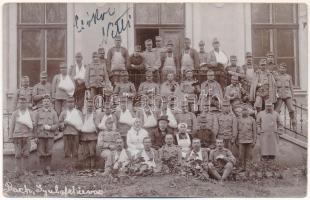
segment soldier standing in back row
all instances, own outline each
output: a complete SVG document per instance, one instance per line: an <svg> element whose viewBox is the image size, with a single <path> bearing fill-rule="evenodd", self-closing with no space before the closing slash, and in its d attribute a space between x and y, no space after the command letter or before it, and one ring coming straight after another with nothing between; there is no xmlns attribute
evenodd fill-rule
<svg viewBox="0 0 310 200"><path fill-rule="evenodd" d="M266 55L267 60L266 69L266 70L270 72L274 75L277 73L277 65L275 63L274 53L272 52L268 52Z"/></svg>
<svg viewBox="0 0 310 200"><path fill-rule="evenodd" d="M47 75L46 71L42 71L40 74L40 83L36 84L33 88L33 103L35 108L37 109L42 107L42 100L43 100L45 95L47 94L51 96L52 88L50 83L48 82L47 81Z"/></svg>
<svg viewBox="0 0 310 200"><path fill-rule="evenodd" d="M199 69L199 56L197 51L193 48L191 48L191 41L189 38L185 38L184 41L184 50L182 51L181 60L180 58L181 68L181 74L183 74L185 69L190 69L194 70L195 69Z"/></svg>
<svg viewBox="0 0 310 200"><path fill-rule="evenodd" d="M275 77L276 84L278 97L277 100L275 110L279 113L280 113L283 102L284 102L288 109L290 118L292 122L293 130L297 131L296 130L296 125L297 123L295 114L294 110L293 101L297 102L296 101L294 97L293 86L292 79L290 75L286 73L287 67L285 63L281 63L279 66L279 70L277 75Z"/></svg>
<svg viewBox="0 0 310 200"><path fill-rule="evenodd" d="M88 66L86 70L85 85L90 94L90 98L93 99L93 97L99 94L103 94L103 90L106 89L108 89L112 87L110 81L106 79L107 77L107 75L105 73L104 66L100 64L98 54L97 52L93 52L93 62L90 64Z"/></svg>
<svg viewBox="0 0 310 200"><path fill-rule="evenodd" d="M129 57L128 50L124 47L121 46L121 44L122 40L120 35L117 35L115 38L115 46L110 49L109 50L107 56L107 72L113 76L113 83L115 84L119 82L119 77L120 71L126 70L126 68L128 65Z"/></svg>
<svg viewBox="0 0 310 200"><path fill-rule="evenodd" d="M207 65L209 61L208 62L209 57L208 53L205 50L205 43L202 39L199 43L199 56L200 70L204 70L204 71L208 69Z"/></svg>
<svg viewBox="0 0 310 200"><path fill-rule="evenodd" d="M27 106L30 108L32 108L33 98L33 93L32 89L29 85L29 77L27 76L23 76L21 82L21 88L17 90L17 91L13 99L13 110L16 110L18 106L18 102L19 96L23 96L26 97L27 102Z"/></svg>
<svg viewBox="0 0 310 200"><path fill-rule="evenodd" d="M167 45L166 52L162 54L161 59L161 70L160 68L161 74L161 82L165 81L168 73L171 72L178 74L180 71L179 66L179 62L175 52L173 52L173 41L171 40L170 39L167 43Z"/></svg>
<svg viewBox="0 0 310 200"><path fill-rule="evenodd" d="M82 111L84 104L85 90L86 92L85 79L86 68L85 66L82 62L83 58L82 54L79 52L78 52L75 57L76 61L76 64L71 66L69 70L69 74L74 81L75 83L75 87L74 98L78 109Z"/></svg>
<svg viewBox="0 0 310 200"><path fill-rule="evenodd" d="M250 101L254 102L255 101L254 105L256 108L257 112L263 110L264 103L268 100L269 100L274 103L276 103L276 97L277 93L276 89L275 80L273 75L270 71L266 70L266 59L261 59L260 62L259 68L256 72L251 85L250 94Z"/></svg>

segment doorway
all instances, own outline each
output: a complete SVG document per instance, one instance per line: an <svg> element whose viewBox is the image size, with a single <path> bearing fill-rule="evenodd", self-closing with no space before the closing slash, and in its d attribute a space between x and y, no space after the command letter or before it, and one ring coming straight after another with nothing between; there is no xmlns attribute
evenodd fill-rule
<svg viewBox="0 0 310 200"><path fill-rule="evenodd" d="M155 37L159 35L159 29L157 28L137 28L135 31L135 45L141 45L141 51L144 51L145 49L145 40L150 39L152 39L153 43L153 49L155 46Z"/></svg>

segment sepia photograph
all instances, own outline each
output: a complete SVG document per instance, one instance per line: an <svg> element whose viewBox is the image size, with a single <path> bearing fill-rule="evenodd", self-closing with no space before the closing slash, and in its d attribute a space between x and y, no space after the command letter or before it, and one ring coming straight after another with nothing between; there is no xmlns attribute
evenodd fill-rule
<svg viewBox="0 0 310 200"><path fill-rule="evenodd" d="M306 198L308 190L307 177L308 93L308 4L296 1L284 2L201 2L83 2L73 1L43 2L2 2L1 30L2 68L2 183L1 196L5 198L52 198L111 198L124 197L147 198Z"/></svg>

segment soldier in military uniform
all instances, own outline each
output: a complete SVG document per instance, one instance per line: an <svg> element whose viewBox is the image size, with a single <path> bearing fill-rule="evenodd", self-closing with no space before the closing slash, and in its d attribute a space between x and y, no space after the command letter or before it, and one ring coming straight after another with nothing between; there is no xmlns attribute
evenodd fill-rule
<svg viewBox="0 0 310 200"><path fill-rule="evenodd" d="M233 133L236 132L237 125L237 121L236 116L232 113L230 105L230 103L228 100L224 100L222 106L222 111L218 116L218 121L219 127L217 137L219 139L223 139L224 145L224 147L232 151L232 145L234 144L233 137Z"/></svg>
<svg viewBox="0 0 310 200"><path fill-rule="evenodd" d="M274 53L272 52L268 52L266 55L267 62L266 66L266 70L270 72L274 75L277 73L278 69L277 70L277 65L275 63Z"/></svg>
<svg viewBox="0 0 310 200"><path fill-rule="evenodd" d="M107 75L103 65L101 64L100 63L99 57L97 52L93 52L93 62L87 66L86 70L85 85L87 89L90 93L90 98L93 99L93 97L99 94L103 95L103 90L111 90L112 88L110 81L108 78L108 75Z"/></svg>
<svg viewBox="0 0 310 200"><path fill-rule="evenodd" d="M184 70L186 69L190 69L194 70L195 69L199 69L199 56L197 51L193 48L191 48L191 40L188 38L184 38L184 48L182 52L180 61L181 67L181 73L184 74Z"/></svg>
<svg viewBox="0 0 310 200"><path fill-rule="evenodd" d="M236 162L236 160L232 153L229 149L224 148L224 143L222 139L217 139L216 142L216 148L210 152L209 159L208 167L210 175L220 181L225 181L232 171L234 166Z"/></svg>
<svg viewBox="0 0 310 200"><path fill-rule="evenodd" d="M186 69L185 72L185 80L181 82L180 87L180 89L182 93L183 99L185 99L188 101L190 110L191 112L195 112L199 109L196 107L195 107L197 103L198 96L197 96L200 92L200 87L198 81L199 80L194 80L193 75L193 71L190 69Z"/></svg>
<svg viewBox="0 0 310 200"><path fill-rule="evenodd" d="M196 131L197 127L197 120L195 114L189 111L188 110L188 106L189 108L188 102L186 100L182 100L181 103L181 111L177 112L175 112L175 117L177 121L178 124L183 123L187 124L188 129L193 133Z"/></svg>
<svg viewBox="0 0 310 200"><path fill-rule="evenodd" d="M76 64L71 66L69 70L69 74L74 81L75 83L75 90L74 94L75 102L77 106L78 109L82 111L84 104L84 100L86 88L85 83L85 78L86 68L82 61L83 61L83 57L81 53L79 51L75 56Z"/></svg>
<svg viewBox="0 0 310 200"><path fill-rule="evenodd" d="M241 171L245 171L246 169L246 161L252 158L252 150L254 147L256 143L257 137L256 129L257 129L255 120L250 116L249 115L249 111L246 107L242 107L242 114L237 120L237 129L235 133L234 131L234 140L237 145L238 145L239 149L239 158L241 167Z"/></svg>
<svg viewBox="0 0 310 200"><path fill-rule="evenodd" d="M144 62L144 58L141 54L141 45L136 45L135 48L134 52L129 58L129 62L127 67L128 73L129 71L130 81L133 82L135 84L136 88L138 88L140 84L144 79L145 69Z"/></svg>
<svg viewBox="0 0 310 200"><path fill-rule="evenodd" d="M245 59L245 63L246 64L242 65L242 69L243 69L245 75L245 79L249 85L250 85L255 74L255 70L256 71L258 67L257 65L253 63L252 53L250 52L246 52Z"/></svg>
<svg viewBox="0 0 310 200"><path fill-rule="evenodd" d="M246 91L239 82L239 80L238 76L232 76L231 80L232 82L231 84L224 89L224 98L228 99L233 107L239 102L241 101L245 101L245 103L248 99L248 95Z"/></svg>
<svg viewBox="0 0 310 200"><path fill-rule="evenodd" d="M95 167L96 155L96 150L98 135L97 127L96 126L96 122L98 119L98 114L97 116L95 112L94 114L93 105L93 101L89 99L87 102L87 110L83 120L83 124L80 132L79 139L81 147L81 157L83 162L87 169L88 168L92 169Z"/></svg>
<svg viewBox="0 0 310 200"><path fill-rule="evenodd" d="M216 96L220 102L219 103L223 100L223 94L221 85L215 80L214 72L212 70L208 70L207 75L207 80L201 84L201 93L199 102L200 101L201 103L201 100L207 97L210 98L212 98Z"/></svg>
<svg viewBox="0 0 310 200"><path fill-rule="evenodd" d="M13 110L17 110L16 109L18 106L18 100L20 95L26 97L27 99L27 104L29 108L32 108L33 98L33 91L31 87L29 85L29 77L27 76L23 76L21 82L21 88L18 89L14 96L13 101Z"/></svg>
<svg viewBox="0 0 310 200"><path fill-rule="evenodd" d="M202 39L199 43L199 56L200 70L202 70L206 71L208 69L207 64L209 63L208 58L209 60L209 56L208 54L205 50L205 43Z"/></svg>
<svg viewBox="0 0 310 200"><path fill-rule="evenodd" d="M40 74L40 83L37 83L33 88L33 95L32 93L33 99L33 104L35 109L43 107L42 106L42 100L43 100L45 95L47 94L51 96L52 92L52 88L50 83L48 82L47 81L47 73L46 71L42 71Z"/></svg>
<svg viewBox="0 0 310 200"><path fill-rule="evenodd" d="M167 74L170 72L173 72L174 74L178 74L180 73L180 69L179 62L178 58L175 52L173 52L173 41L171 40L170 39L167 43L167 49L165 53L161 54L161 66L160 70L161 74L161 82L166 81Z"/></svg>
<svg viewBox="0 0 310 200"><path fill-rule="evenodd" d="M16 163L16 175L19 176L23 173L26 175L28 175L29 166L28 165L31 143L30 139L33 137L34 119L33 113L28 109L27 104L27 99L24 95L19 95L19 108L13 112L10 120L9 133L9 141L14 143L14 147Z"/></svg>
<svg viewBox="0 0 310 200"><path fill-rule="evenodd" d="M113 76L113 83L115 84L119 82L119 76L121 71L126 70L127 66L128 66L129 58L128 50L124 47L121 46L121 44L122 40L120 35L117 35L115 38L115 46L111 48L108 50L107 59L107 70L109 74Z"/></svg>
<svg viewBox="0 0 310 200"><path fill-rule="evenodd" d="M140 84L138 91L138 94L141 95L145 95L150 96L159 94L159 85L153 81L153 72L151 71L146 71L145 75L146 77L146 81Z"/></svg>
<svg viewBox="0 0 310 200"><path fill-rule="evenodd" d="M43 169L46 174L49 174L54 175L51 173L51 169L52 151L54 142L54 138L57 133L59 125L59 123L56 111L52 108L51 104L50 97L49 95L45 95L43 100L42 103L42 108L41 108L36 111L35 118L35 136L37 144L37 150L39 158L40 171L38 175L41 176L43 175Z"/></svg>
<svg viewBox="0 0 310 200"><path fill-rule="evenodd" d="M195 137L199 138L201 141L202 147L214 148L215 145L216 135L218 132L219 127L217 115L215 113L211 112L210 111L210 106L209 101L205 100L202 103L201 107L201 111L202 111L197 117L197 130L195 134Z"/></svg>
<svg viewBox="0 0 310 200"><path fill-rule="evenodd" d="M123 71L121 71L121 82L115 86L114 90L114 94L115 94L119 96L127 96L129 100L136 96L136 91L135 87L133 83L129 81L129 75L127 71L125 70Z"/></svg>
<svg viewBox="0 0 310 200"><path fill-rule="evenodd" d="M251 85L250 94L250 101L253 102L255 101L254 106L255 106L257 111L261 111L264 107L263 106L266 101L269 100L274 103L275 103L277 99L276 98L277 93L276 89L275 80L273 74L267 70L266 69L266 59L261 59L260 62L259 68L255 74L254 78Z"/></svg>
<svg viewBox="0 0 310 200"><path fill-rule="evenodd" d="M233 55L231 55L230 58L230 65L225 68L226 75L226 79L227 79L226 85L230 85L231 83L231 77L234 76L239 76L237 77L243 78L245 77L244 72L242 68L243 67L238 66L237 63L237 56Z"/></svg>
<svg viewBox="0 0 310 200"><path fill-rule="evenodd" d="M278 97L277 100L276 104L275 109L278 113L280 113L283 102L284 102L288 109L290 118L292 122L293 130L297 131L296 130L296 125L297 123L293 105L293 101L297 102L296 101L294 97L292 78L289 74L286 73L287 66L284 62L279 65L279 72L275 77L276 84Z"/></svg>
<svg viewBox="0 0 310 200"><path fill-rule="evenodd" d="M166 169L164 168L169 166L165 166L165 163L172 159L176 159L177 161L177 163L181 164L182 162L182 155L180 147L174 144L174 138L173 134L169 134L169 133L164 136L165 144L158 150L159 158L162 163L162 169Z"/></svg>
<svg viewBox="0 0 310 200"><path fill-rule="evenodd" d="M163 82L160 87L160 95L163 97L175 96L179 96L180 94L180 87L178 83L178 82L175 81L175 74L171 72L167 74L167 81Z"/></svg>

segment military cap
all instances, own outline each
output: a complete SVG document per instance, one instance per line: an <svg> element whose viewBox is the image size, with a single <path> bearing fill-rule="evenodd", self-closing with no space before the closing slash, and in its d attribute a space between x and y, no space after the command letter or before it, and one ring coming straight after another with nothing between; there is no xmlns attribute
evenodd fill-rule
<svg viewBox="0 0 310 200"><path fill-rule="evenodd" d="M47 72L45 71L43 71L40 73L40 77L47 77Z"/></svg>
<svg viewBox="0 0 310 200"><path fill-rule="evenodd" d="M217 161L219 159L224 160L225 158L225 156L221 154L219 154L216 158Z"/></svg>
<svg viewBox="0 0 310 200"><path fill-rule="evenodd" d="M97 57L98 57L98 53L97 52L93 52L92 54L92 58Z"/></svg>
<svg viewBox="0 0 310 200"><path fill-rule="evenodd" d="M123 95L121 96L120 97L120 102L127 102L127 97Z"/></svg>
<svg viewBox="0 0 310 200"><path fill-rule="evenodd" d="M77 52L75 56L78 57L82 57L82 53L81 52Z"/></svg>
<svg viewBox="0 0 310 200"><path fill-rule="evenodd" d="M280 66L281 67L285 67L286 68L287 67L286 63L280 63L279 67Z"/></svg>
<svg viewBox="0 0 310 200"><path fill-rule="evenodd" d="M207 73L207 75L214 75L214 71L212 70L208 70Z"/></svg>
<svg viewBox="0 0 310 200"><path fill-rule="evenodd" d="M62 61L59 65L60 70L61 69L63 69L67 68L66 64L63 62Z"/></svg>
<svg viewBox="0 0 310 200"><path fill-rule="evenodd" d="M250 52L246 52L245 57L247 58L248 57L252 57L252 53Z"/></svg>
<svg viewBox="0 0 310 200"><path fill-rule="evenodd" d="M231 75L231 80L239 80L239 77L235 75L233 75L232 77Z"/></svg>
<svg viewBox="0 0 310 200"><path fill-rule="evenodd" d="M162 115L158 118L157 122L158 120L158 122L164 120L162 121L167 121L169 124L168 116L166 115Z"/></svg>
<svg viewBox="0 0 310 200"><path fill-rule="evenodd" d="M146 77L153 76L153 72L149 70L145 72Z"/></svg>
<svg viewBox="0 0 310 200"><path fill-rule="evenodd" d="M202 39L199 43L199 46L204 46L205 44L205 43Z"/></svg>
<svg viewBox="0 0 310 200"><path fill-rule="evenodd" d="M212 44L217 43L219 43L219 40L216 38L214 38L212 42Z"/></svg>
<svg viewBox="0 0 310 200"><path fill-rule="evenodd" d="M265 103L266 106L272 106L273 104L271 100L267 100Z"/></svg>
<svg viewBox="0 0 310 200"><path fill-rule="evenodd" d="M262 64L266 65L267 61L266 58L262 58L261 60L260 58L259 65L264 65Z"/></svg>
<svg viewBox="0 0 310 200"><path fill-rule="evenodd" d="M27 99L25 95L19 95L18 100L21 101L26 101Z"/></svg>
<svg viewBox="0 0 310 200"><path fill-rule="evenodd" d="M48 94L46 94L42 97L45 99L51 99L51 96Z"/></svg>
<svg viewBox="0 0 310 200"><path fill-rule="evenodd" d="M105 52L105 49L102 47L101 46L98 50L98 52Z"/></svg>
<svg viewBox="0 0 310 200"><path fill-rule="evenodd" d="M167 47L169 45L173 45L173 41L172 40L168 40L167 43Z"/></svg>
<svg viewBox="0 0 310 200"><path fill-rule="evenodd" d="M161 41L162 39L162 37L160 36L155 36L155 40L157 41Z"/></svg>
<svg viewBox="0 0 310 200"><path fill-rule="evenodd" d="M120 72L120 76L128 76L129 75L127 71L128 70L124 70Z"/></svg>
<svg viewBox="0 0 310 200"><path fill-rule="evenodd" d="M152 40L151 39L147 39L146 41L145 39L145 44L150 43L152 43Z"/></svg>
<svg viewBox="0 0 310 200"><path fill-rule="evenodd" d="M231 60L235 59L233 60L237 60L237 56L235 55L231 55L230 58Z"/></svg>
<svg viewBox="0 0 310 200"><path fill-rule="evenodd" d="M119 35L118 34L115 38L116 41L120 41L121 40L121 36Z"/></svg>
<svg viewBox="0 0 310 200"><path fill-rule="evenodd" d="M272 56L274 56L274 53L272 52L268 52L266 55L267 57Z"/></svg>
<svg viewBox="0 0 310 200"><path fill-rule="evenodd" d="M185 73L192 72L193 72L193 70L189 68L188 68L184 70Z"/></svg>
<svg viewBox="0 0 310 200"><path fill-rule="evenodd" d="M138 52L142 51L141 50L141 45L136 45L135 47L135 51Z"/></svg>
<svg viewBox="0 0 310 200"><path fill-rule="evenodd" d="M246 106L242 106L241 108L242 112L244 110L248 111L248 108Z"/></svg>

